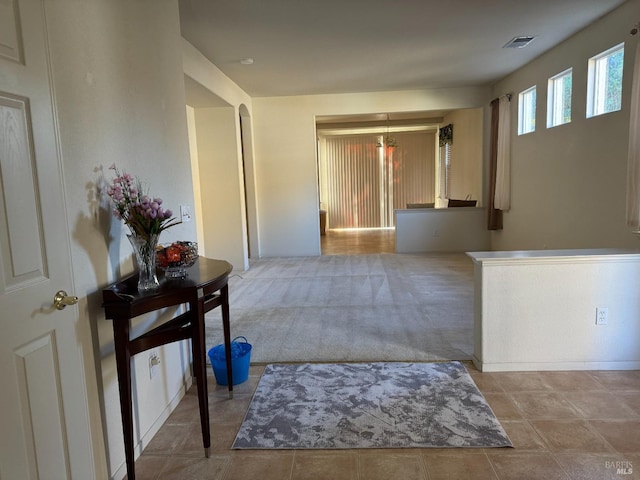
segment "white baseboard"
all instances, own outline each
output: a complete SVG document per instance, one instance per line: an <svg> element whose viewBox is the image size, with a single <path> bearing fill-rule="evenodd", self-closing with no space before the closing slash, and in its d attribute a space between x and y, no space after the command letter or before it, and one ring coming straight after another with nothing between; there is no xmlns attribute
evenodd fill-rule
<svg viewBox="0 0 640 480"><path fill-rule="evenodd" d="M600 362L596 361L582 362L518 362L490 363L482 362L474 356L472 359L474 365L479 371L486 372L536 371L571 371L594 370L640 370L640 361L620 361Z"/></svg>

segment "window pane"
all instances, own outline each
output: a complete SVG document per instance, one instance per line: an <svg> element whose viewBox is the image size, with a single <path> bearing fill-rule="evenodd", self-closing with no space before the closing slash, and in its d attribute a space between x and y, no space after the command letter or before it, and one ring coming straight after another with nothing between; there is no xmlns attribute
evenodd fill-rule
<svg viewBox="0 0 640 480"><path fill-rule="evenodd" d="M518 128L518 134L520 135L536 131L535 130L536 104L536 88L535 86L519 94L519 105Z"/></svg>
<svg viewBox="0 0 640 480"><path fill-rule="evenodd" d="M605 85L606 90L605 111L607 112L616 111L621 109L622 86L623 62L623 50L619 50L607 58L606 69L607 67L607 79Z"/></svg>
<svg viewBox="0 0 640 480"><path fill-rule="evenodd" d="M589 60L589 86L587 112L588 117L599 115L619 110L621 109L623 69L624 55L624 44L621 44L597 56L593 57Z"/></svg>
<svg viewBox="0 0 640 480"><path fill-rule="evenodd" d="M572 68L549 79L548 88L548 92L547 127L552 127L571 122L571 104L572 82Z"/></svg>
<svg viewBox="0 0 640 480"><path fill-rule="evenodd" d="M562 113L563 123L567 123L571 121L571 109L572 87L572 73L568 73L570 74L563 78L563 95L562 106L563 104Z"/></svg>

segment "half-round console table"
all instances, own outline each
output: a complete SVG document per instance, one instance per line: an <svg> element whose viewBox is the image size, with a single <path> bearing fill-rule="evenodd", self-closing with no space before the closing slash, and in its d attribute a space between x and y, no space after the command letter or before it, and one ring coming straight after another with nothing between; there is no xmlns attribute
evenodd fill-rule
<svg viewBox="0 0 640 480"><path fill-rule="evenodd" d="M199 257L196 263L188 269L188 275L181 279L169 279L162 277L159 289L152 293L141 294L137 290L137 274L127 277L103 290L103 306L106 318L113 321L114 341L125 449L125 456L128 479L135 480L131 386L131 356L155 347L180 340L192 339L193 367L197 385L203 443L206 457L210 452L210 434L206 366L205 333L205 313L221 305L229 391L229 397L233 396L232 368L230 342L228 289L228 277L233 267L226 261ZM130 338L131 319L152 311L185 303L189 307L186 312L134 338Z"/></svg>

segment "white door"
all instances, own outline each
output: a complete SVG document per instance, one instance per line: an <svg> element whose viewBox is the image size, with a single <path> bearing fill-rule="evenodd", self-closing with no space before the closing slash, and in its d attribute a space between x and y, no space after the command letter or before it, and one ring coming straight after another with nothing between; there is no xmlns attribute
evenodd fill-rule
<svg viewBox="0 0 640 480"><path fill-rule="evenodd" d="M86 388L80 340L76 332L78 309L74 305L58 311L52 304L55 293L62 289L73 295L69 243L53 104L50 88L46 38L42 0L1 0L0 5L0 480L94 478Z"/></svg>

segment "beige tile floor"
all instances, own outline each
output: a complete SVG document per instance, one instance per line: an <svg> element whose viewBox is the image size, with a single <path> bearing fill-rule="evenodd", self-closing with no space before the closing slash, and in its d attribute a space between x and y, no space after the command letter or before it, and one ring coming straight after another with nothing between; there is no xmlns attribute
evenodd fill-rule
<svg viewBox="0 0 640 480"><path fill-rule="evenodd" d="M622 479L640 479L640 371L604 371L481 373L470 364L465 364L515 445L514 449L474 449L304 450L230 450L264 366L252 366L248 381L235 387L234 399L228 399L226 387L217 386L213 377L209 378L209 397L212 439L212 455L207 460L203 453L195 386L191 388L171 416L136 462L136 477L140 480L342 480L402 480L561 479L585 480Z"/></svg>

